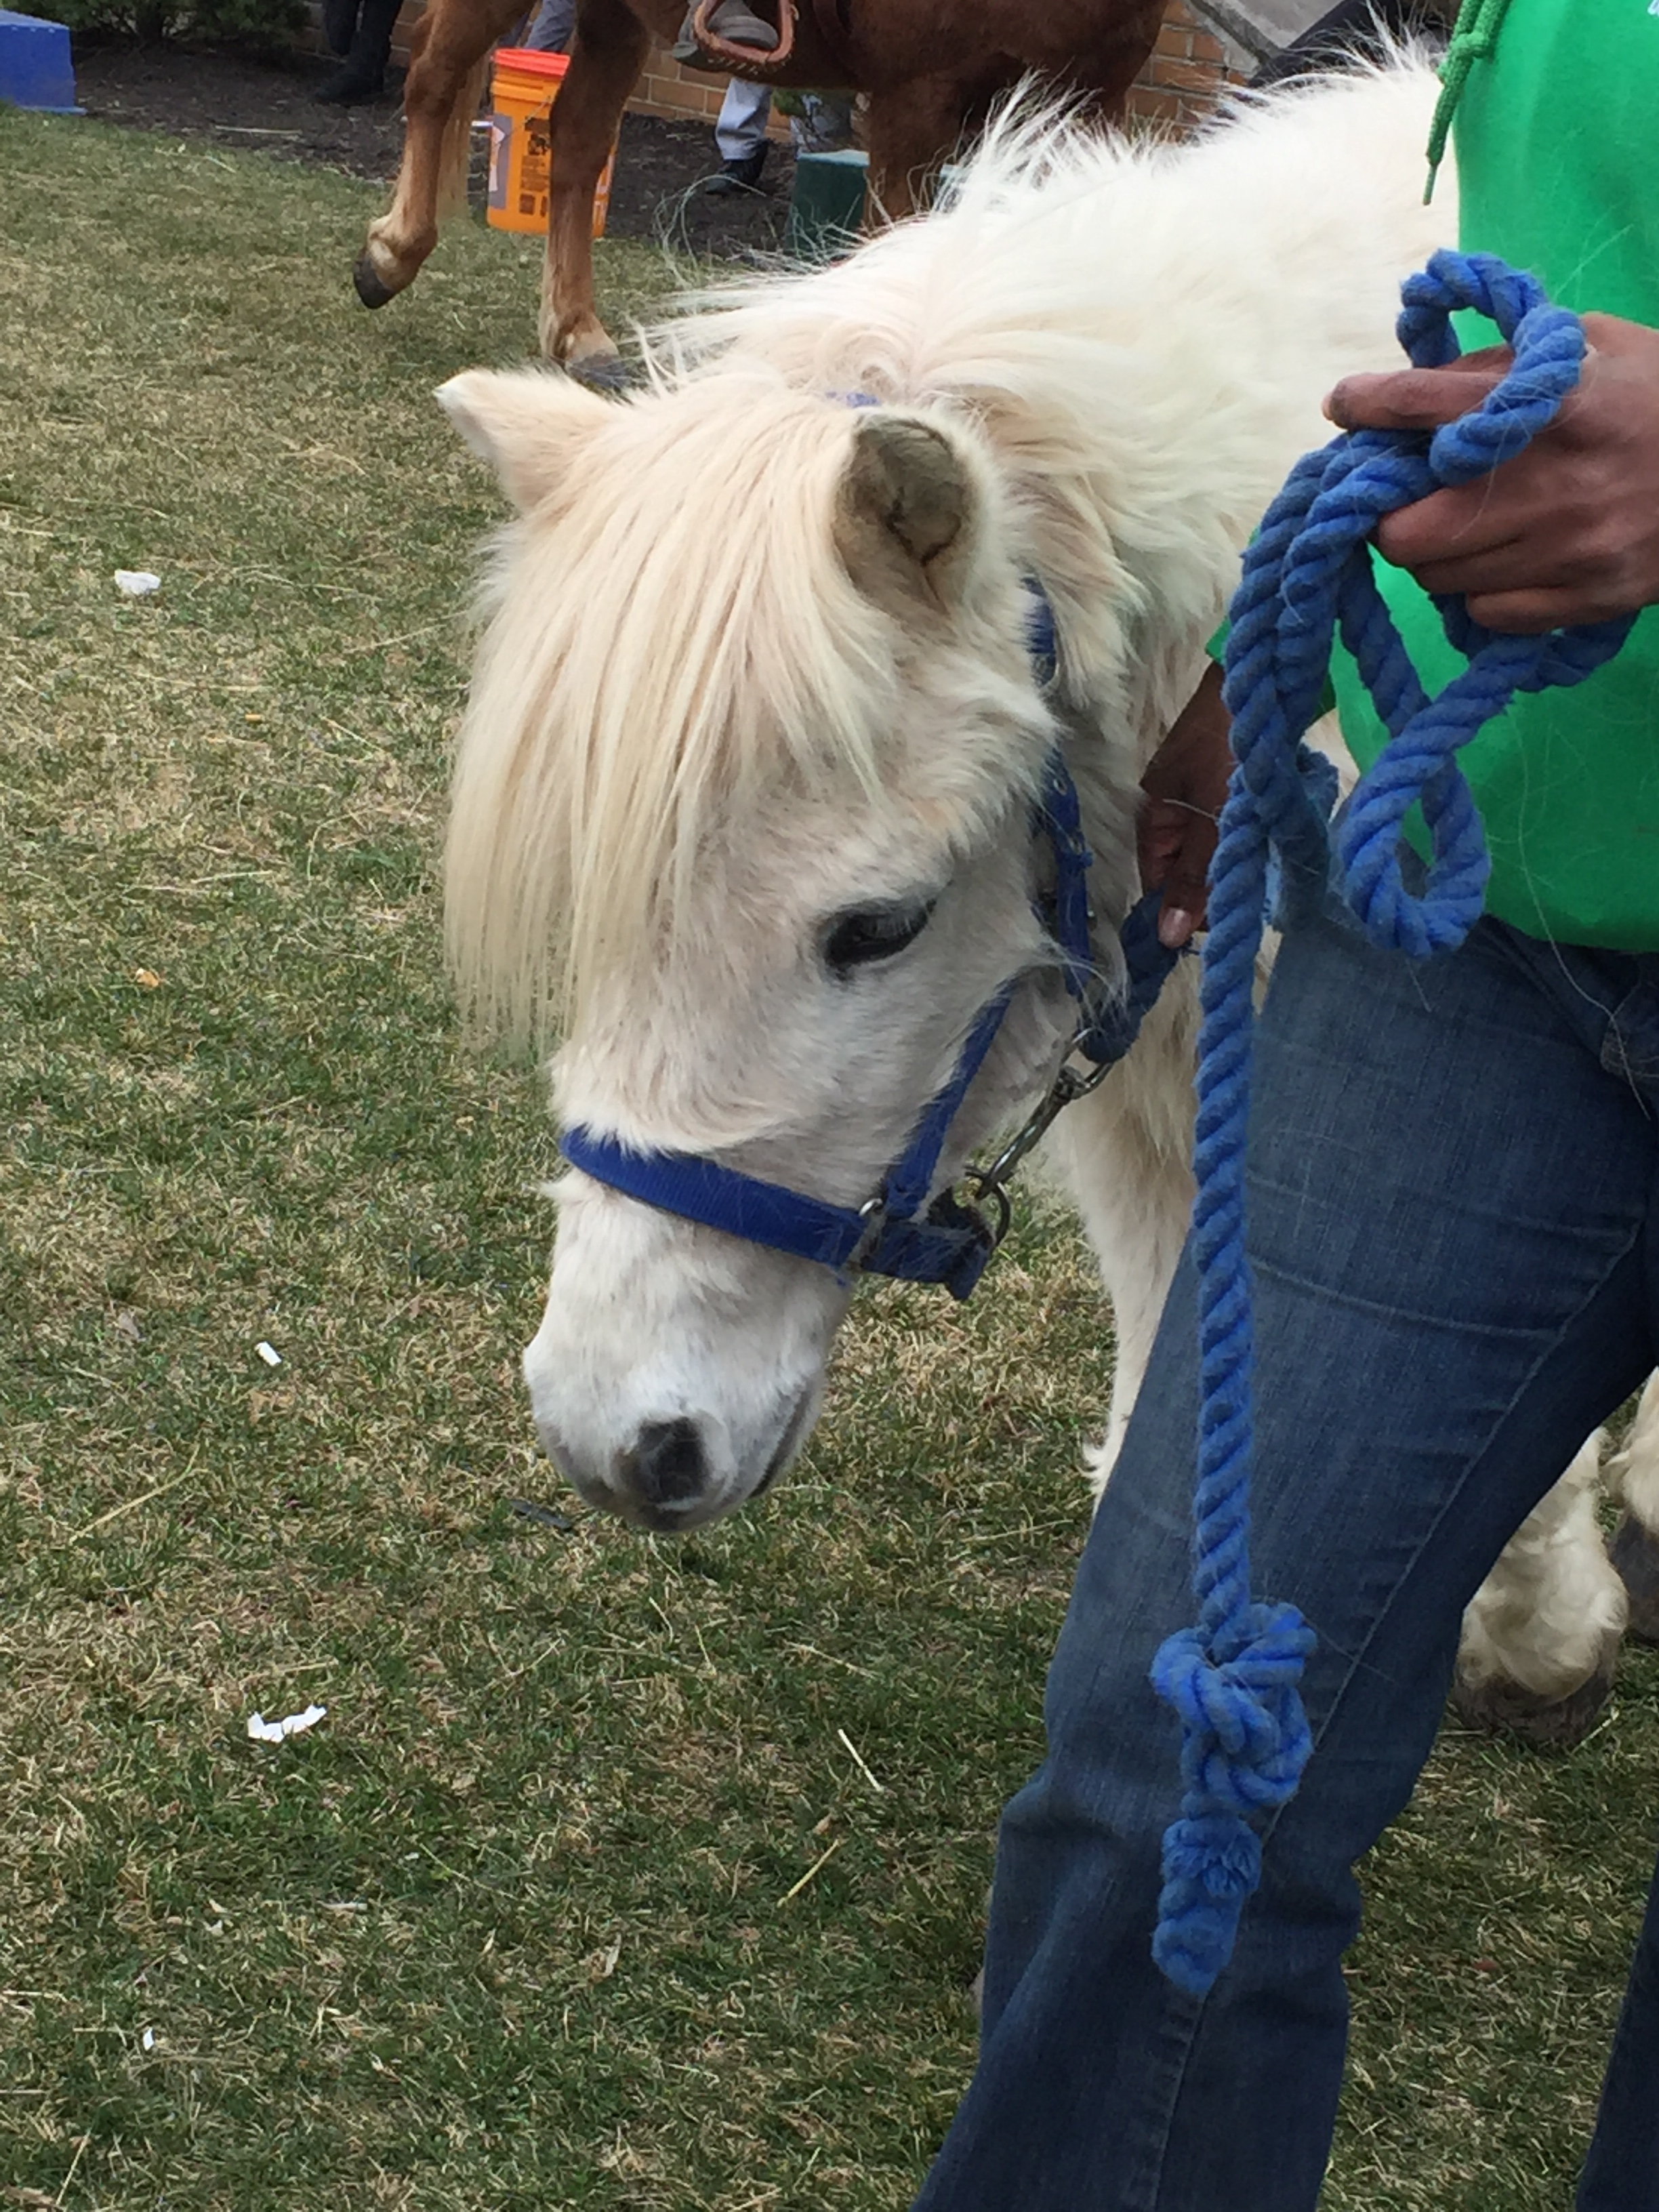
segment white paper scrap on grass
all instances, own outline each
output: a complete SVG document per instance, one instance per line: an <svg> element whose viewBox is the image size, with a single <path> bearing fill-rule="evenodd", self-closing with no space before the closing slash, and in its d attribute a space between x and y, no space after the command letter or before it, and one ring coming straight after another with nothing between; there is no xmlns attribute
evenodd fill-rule
<svg viewBox="0 0 1659 2212"><path fill-rule="evenodd" d="M260 1713L255 1712L246 1722L246 1732L250 1741L280 1742L290 1736L309 1729L326 1716L327 1707L312 1704L301 1712L290 1715L278 1721L267 1722Z"/></svg>
<svg viewBox="0 0 1659 2212"><path fill-rule="evenodd" d="M261 1340L254 1346L257 1354L268 1367L274 1369L283 1364L282 1356L269 1341Z"/></svg>
<svg viewBox="0 0 1659 2212"><path fill-rule="evenodd" d="M161 579L152 572L118 569L114 573L114 580L119 590L125 595L137 598L151 595L161 588Z"/></svg>

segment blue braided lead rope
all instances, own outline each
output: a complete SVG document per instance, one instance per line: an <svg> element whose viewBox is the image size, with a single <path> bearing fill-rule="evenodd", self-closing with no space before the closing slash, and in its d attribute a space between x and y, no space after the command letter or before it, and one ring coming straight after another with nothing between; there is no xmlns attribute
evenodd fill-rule
<svg viewBox="0 0 1659 2212"><path fill-rule="evenodd" d="M1455 755L1516 692L1580 682L1620 648L1630 620L1533 637L1500 636L1472 622L1461 601L1436 601L1449 637L1470 664L1435 700L1428 699L1376 586L1367 541L1381 518L1440 487L1470 482L1524 448L1577 383L1586 342L1577 317L1550 304L1537 283L1489 256L1443 252L1405 285L1398 333L1414 365L1442 367L1458 355L1449 313L1471 307L1494 320L1516 354L1513 369L1479 409L1432 434L1359 431L1304 458L1266 516L1232 605L1225 687L1236 761L1212 868L1203 969L1193 1243L1199 1273L1200 1389L1193 1581L1200 1618L1158 1650L1151 1680L1182 1721L1181 1816L1166 1831L1154 1956L1166 1976L1193 1996L1206 1994L1231 1956L1243 1902L1261 1880L1261 1838L1252 1822L1292 1796L1313 1746L1297 1684L1315 1634L1294 1607L1252 1600L1249 1555L1254 1349L1243 1198L1255 975L1272 860L1278 860L1287 912L1334 882L1373 943L1420 957L1460 945L1481 912L1489 865L1481 823ZM1316 714L1337 626L1389 732L1389 744L1349 802L1332 868L1325 811L1311 793L1298 741ZM1406 890L1398 860L1401 827L1413 803L1420 804L1433 852L1421 896Z"/></svg>

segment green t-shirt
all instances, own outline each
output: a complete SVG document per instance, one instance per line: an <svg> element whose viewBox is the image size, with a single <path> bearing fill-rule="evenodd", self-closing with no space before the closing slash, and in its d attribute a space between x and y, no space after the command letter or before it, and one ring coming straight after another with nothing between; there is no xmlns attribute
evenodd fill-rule
<svg viewBox="0 0 1659 2212"><path fill-rule="evenodd" d="M1659 326L1659 0L1510 0L1492 60L1475 62L1456 112L1455 132L1464 247L1493 252L1538 275L1557 302ZM1493 864L1487 909L1531 936L1639 951L1659 951L1659 608L1648 609L1618 658L1577 688L1519 697L1460 754L1485 823ZM1377 576L1413 659L1431 691L1437 691L1464 664L1446 641L1432 605L1407 575L1377 560ZM1386 736L1346 654L1338 653L1334 672L1345 736L1363 768L1374 760ZM1492 327L1470 317L1460 334L1467 349L1494 342Z"/></svg>

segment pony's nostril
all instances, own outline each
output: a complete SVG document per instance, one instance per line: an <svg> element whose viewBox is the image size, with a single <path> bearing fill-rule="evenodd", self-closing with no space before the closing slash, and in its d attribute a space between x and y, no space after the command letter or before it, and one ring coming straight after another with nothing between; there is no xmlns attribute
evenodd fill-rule
<svg viewBox="0 0 1659 2212"><path fill-rule="evenodd" d="M684 1418L664 1423L648 1424L641 1429L634 1452L628 1455L633 1484L641 1497L653 1504L672 1504L697 1497L707 1486L708 1468L696 1423Z"/></svg>

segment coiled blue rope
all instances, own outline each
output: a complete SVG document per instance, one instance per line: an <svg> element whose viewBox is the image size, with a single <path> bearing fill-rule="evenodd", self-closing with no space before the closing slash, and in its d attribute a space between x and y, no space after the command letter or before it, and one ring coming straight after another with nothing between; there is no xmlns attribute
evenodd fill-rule
<svg viewBox="0 0 1659 2212"><path fill-rule="evenodd" d="M1212 867L1203 975L1193 1240L1200 1283L1200 1395L1193 1579L1200 1619L1164 1643L1151 1680L1182 1722L1181 1815L1166 1832L1154 1957L1169 1978L1194 1996L1206 1993L1231 1955L1243 1903L1261 1880L1261 1841L1251 1821L1292 1796L1313 1746L1297 1685L1315 1634L1294 1607L1251 1599L1249 1552L1254 1347L1243 1194L1255 976L1272 860L1278 857L1287 901L1322 896L1332 878L1373 943L1419 957L1460 945L1481 912L1489 864L1480 819L1455 753L1518 692L1580 682L1619 650L1629 619L1536 637L1502 636L1474 623L1461 601L1437 600L1449 636L1470 664L1435 700L1428 699L1375 584L1367 541L1382 517L1443 487L1472 481L1522 450L1577 383L1586 343L1577 317L1550 304L1537 282L1490 256L1445 252L1406 283L1397 334L1417 367L1443 366L1458 356L1449 314L1468 307L1492 319L1514 349L1514 368L1477 410L1428 435L1364 431L1340 437L1299 462L1263 521L1232 606L1224 689L1237 758ZM1389 732L1389 744L1350 800L1331 862L1328 829L1299 739L1317 714L1337 624ZM1433 852L1420 896L1406 890L1398 860L1401 827L1411 805L1420 802Z"/></svg>

